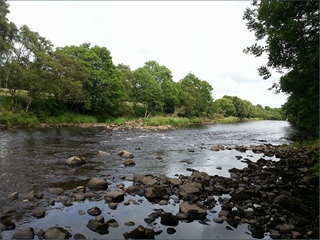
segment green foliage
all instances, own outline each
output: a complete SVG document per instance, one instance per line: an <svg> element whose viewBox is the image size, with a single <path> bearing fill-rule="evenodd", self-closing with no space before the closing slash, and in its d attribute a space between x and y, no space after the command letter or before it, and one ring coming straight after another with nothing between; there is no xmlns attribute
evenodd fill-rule
<svg viewBox="0 0 320 240"><path fill-rule="evenodd" d="M181 118L161 117L153 117L151 118L147 118L143 119L144 123L148 125L155 126L165 125L178 126L182 126L189 125L190 123L189 119L185 118Z"/></svg>
<svg viewBox="0 0 320 240"><path fill-rule="evenodd" d="M54 124L71 123L97 123L97 119L95 117L91 116L84 115L72 113L68 112L58 116L53 116L46 119L46 123L50 124Z"/></svg>
<svg viewBox="0 0 320 240"><path fill-rule="evenodd" d="M254 31L257 42L262 40L267 45L261 46L256 43L243 51L246 53L250 53L258 57L264 53L268 53L268 62L263 66L258 69L261 76L266 79L271 76L270 67L284 74L280 80L280 84L274 83L272 87L278 92L281 91L289 95L287 103L284 106L284 110L290 121L298 126L303 128L312 133L319 134L319 1L282 1L278 0L266 1L253 1L253 8L247 8L244 14L243 18L247 20L247 26L250 31Z"/></svg>
<svg viewBox="0 0 320 240"><path fill-rule="evenodd" d="M154 113L155 111L162 110L162 104L163 98L162 89L151 74L146 68L138 68L133 72L132 89L132 99L135 105L140 103L144 105L146 110L145 117L150 113Z"/></svg>
<svg viewBox="0 0 320 240"><path fill-rule="evenodd" d="M14 125L21 125L38 124L40 123L36 117L33 113L28 113L24 111L19 111L17 112L2 110L0 114L0 122L1 124L9 126Z"/></svg>

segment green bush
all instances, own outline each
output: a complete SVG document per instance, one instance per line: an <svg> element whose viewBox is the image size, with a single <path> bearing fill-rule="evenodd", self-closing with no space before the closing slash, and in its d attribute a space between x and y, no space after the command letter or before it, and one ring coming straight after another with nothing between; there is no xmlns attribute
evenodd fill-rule
<svg viewBox="0 0 320 240"><path fill-rule="evenodd" d="M94 117L85 115L70 113L64 113L64 114L57 116L53 116L46 119L45 120L46 123L53 124L72 123L97 123L97 119Z"/></svg>

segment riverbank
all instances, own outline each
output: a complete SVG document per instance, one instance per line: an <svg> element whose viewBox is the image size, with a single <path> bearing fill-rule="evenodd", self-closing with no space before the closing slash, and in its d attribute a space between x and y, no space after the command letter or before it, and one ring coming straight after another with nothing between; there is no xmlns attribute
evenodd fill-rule
<svg viewBox="0 0 320 240"><path fill-rule="evenodd" d="M0 124L0 129L30 128L34 127L39 128L66 127L78 127L82 128L99 127L103 127L110 130L144 130L148 131L153 130L161 130L174 129L180 127L187 126L191 124L215 124L220 123L224 124L233 123L247 122L252 121L257 121L262 120L257 118L247 119L241 119L234 117L227 117L214 119L202 118L190 118L168 117L150 117L152 118L136 119L132 119L120 118L109 120L105 123L100 123L95 120L90 122L78 122L74 120L63 122L58 121L53 123L49 121L46 123L34 123L30 124L26 123L3 125L5 124Z"/></svg>
<svg viewBox="0 0 320 240"><path fill-rule="evenodd" d="M2 207L1 228L3 238L39 238L52 236L56 238L62 236L68 238L72 236L77 239L82 237L97 238L102 235L106 238L120 239L127 238L155 238L172 237L183 238L184 234L180 230L179 225L197 223L216 227L220 226L226 231L235 231L243 226L247 228L246 235L255 238L298 238L319 239L319 178L309 169L318 158L319 148L311 148L300 146L262 144L258 146L238 146L234 149L240 153L235 158L247 164L243 169L229 169L230 177L213 176L195 169L186 169L186 173L170 177L164 175L138 174L120 176L123 182L113 183L112 179L117 176L110 175L104 176L97 172L96 177L86 180L80 185L67 189L59 187L49 187L45 189L36 189L26 194L13 192L7 196L6 204ZM87 219L75 226L70 222L65 225L59 224L61 216L67 212L71 212L72 219ZM258 161L254 162L248 157L240 157L245 152L264 155ZM130 208L131 215L126 215L125 219L116 213ZM71 171L87 167L86 163L80 166L64 166ZM141 205L145 206L148 201L153 207L149 209L149 213L142 210ZM219 146L211 151L228 151L228 149ZM55 205L60 209L54 217ZM126 153L126 158L134 159L131 154ZM276 156L278 160L267 160L272 156ZM176 207L174 212L169 210ZM92 236L90 232L98 234ZM41 228L36 226L46 226Z"/></svg>

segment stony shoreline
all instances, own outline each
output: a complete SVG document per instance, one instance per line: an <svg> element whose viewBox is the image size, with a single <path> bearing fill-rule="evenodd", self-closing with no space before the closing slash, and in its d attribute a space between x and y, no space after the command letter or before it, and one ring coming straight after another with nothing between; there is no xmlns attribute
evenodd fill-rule
<svg viewBox="0 0 320 240"><path fill-rule="evenodd" d="M4 125L0 125L0 129L7 129L28 128L43 128L64 127L77 127L82 128L101 127L105 128L105 129L114 131L121 130L134 130L151 131L164 130L175 129L176 127L169 125L164 125L154 126L148 125L143 122L143 120L134 120L132 121L127 121L126 124L101 123L68 123L54 124L50 124L42 123L44 124L26 125L14 125L10 126Z"/></svg>
<svg viewBox="0 0 320 240"><path fill-rule="evenodd" d="M6 205L2 207L0 215L1 219L1 231L15 229L14 217L23 206L34 206L29 210L32 217L40 219L46 217L46 207L51 206L58 202L67 207L71 205L76 201L103 199L110 209L116 210L120 204L128 205L131 203L124 201L125 196L142 196L152 203L162 205L166 205L171 198L179 207L179 213L175 214L158 209L143 220L151 225L156 219L160 219L161 224L168 227L174 233L174 227L178 225L180 221L206 221L207 213L217 205L221 205L221 210L213 220L217 225L227 221L229 228L233 229L242 224L247 224L252 238L263 238L267 232L272 239L319 239L319 177L315 176L310 172L308 163L315 153L305 148L296 148L285 146L275 146L268 144L250 147L238 146L236 150L243 152L250 150L256 153L262 153L266 156L276 156L281 159L277 161L266 160L263 156L256 163L247 158L237 157L238 160L247 163L247 167L243 169L229 169L230 177L228 178L216 175L212 176L194 169L188 169L192 175L178 175L174 177L135 174L131 176L120 176L123 180L133 182L129 187L118 183L116 189L110 189L107 179L98 176L88 181L86 185L69 190L58 188L49 188L43 191L32 191L22 196L17 192L8 195ZM71 238L70 232L64 228L52 226L46 230L35 232L33 228L20 229L14 232L12 238L33 239L36 235L40 238ZM93 217L85 226L95 232L106 234L109 228L116 224L116 219L105 221L99 208L95 207L86 212ZM157 234L161 239L161 231L156 231L151 227L139 225L130 232L124 232L122 237L129 239L156 238ZM127 152L123 152L122 157L127 160L134 157ZM214 146L212 151L224 151L223 146ZM76 240L85 237L80 233L73 236ZM220 196L217 202L213 196ZM221 197L226 195L230 197Z"/></svg>

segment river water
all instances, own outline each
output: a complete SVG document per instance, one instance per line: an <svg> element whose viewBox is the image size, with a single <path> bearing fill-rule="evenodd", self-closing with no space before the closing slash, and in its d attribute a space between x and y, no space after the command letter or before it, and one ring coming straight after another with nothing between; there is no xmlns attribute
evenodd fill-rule
<svg viewBox="0 0 320 240"><path fill-rule="evenodd" d="M245 163L237 160L235 156L249 157L251 161L257 161L263 154L255 154L251 152L241 153L235 150L211 151L210 148L216 145L233 148L238 145L250 146L269 143L275 145L292 143L290 139L296 132L292 126L286 121L258 121L245 123L194 125L173 130L149 131L109 131L102 127L92 128L74 128L70 127L14 129L1 130L0 185L0 206L4 203L7 195L16 191L22 196L32 190L43 191L50 187L60 187L67 190L83 184L93 177L107 177L111 184L110 189L114 188L117 183L123 182L121 176L132 177L134 173L158 175L162 174L172 177L182 174L187 175L192 174L185 169L190 168L206 172L211 175L229 176L228 169L246 167ZM70 208L57 205L46 210L47 214L44 219L16 219L17 229L32 226L37 230L57 226L68 228L73 234L80 232L88 238L124 239L122 234L135 228L124 226L124 222L131 220L138 224L148 227L143 219L149 215L154 208L162 208L166 211L178 212L178 205L171 204L164 206L149 203L145 198L129 196L144 201L140 206L123 206L114 211L101 201L86 201L82 203L75 203ZM245 224L232 231L225 229L225 224L216 224L212 220L216 213L208 213L209 224L202 224L198 222L188 223L182 222L175 228L177 232L173 235L166 234L166 227L158 223L156 230L164 230L156 239L192 238L197 239L215 239L219 238L238 239L252 238L249 234ZM85 227L87 220L94 218L86 214L80 217L77 212L81 209L85 211L93 206L98 206L103 209L105 219L115 218L119 224L119 228L111 229L107 235L100 235L91 231ZM124 149L134 154L135 167L126 167L122 164L123 160L117 154ZM70 156L82 156L88 161L85 165L75 168L68 167L64 163ZM14 230L2 232L3 238L10 237ZM219 205L215 210L219 212Z"/></svg>

